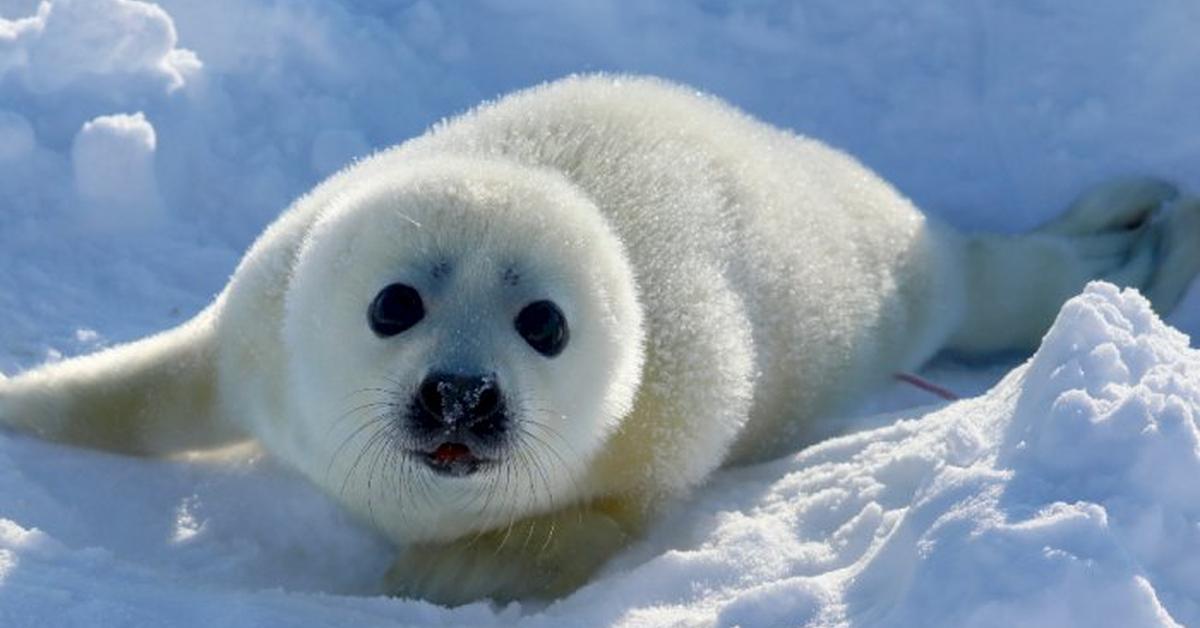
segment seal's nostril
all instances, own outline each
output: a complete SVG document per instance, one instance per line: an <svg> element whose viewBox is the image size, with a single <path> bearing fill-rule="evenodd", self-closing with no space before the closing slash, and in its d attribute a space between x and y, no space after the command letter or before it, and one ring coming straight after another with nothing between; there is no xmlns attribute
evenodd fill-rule
<svg viewBox="0 0 1200 628"><path fill-rule="evenodd" d="M498 391L494 384L486 380L483 384L483 388L479 391L477 400L474 408L473 415L478 418L484 418L493 414L500 407L500 396Z"/></svg>
<svg viewBox="0 0 1200 628"><path fill-rule="evenodd" d="M443 414L442 389L445 382L444 378L437 376L431 376L422 383L418 392L418 400L422 408L431 415L438 418L442 418Z"/></svg>

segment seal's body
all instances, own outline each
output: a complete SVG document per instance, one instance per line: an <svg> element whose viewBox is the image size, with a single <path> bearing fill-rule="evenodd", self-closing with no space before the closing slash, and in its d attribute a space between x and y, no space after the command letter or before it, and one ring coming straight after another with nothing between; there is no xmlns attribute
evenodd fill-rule
<svg viewBox="0 0 1200 628"><path fill-rule="evenodd" d="M1183 245L1200 237L1200 204L1186 200L1162 217L1153 214L1174 192L1159 181L1135 180L1100 187L1044 229L1022 237L966 236L929 219L884 181L840 151L752 120L718 101L654 79L598 76L571 78L511 95L353 165L297 201L254 243L221 296L192 322L158 336L0 381L0 419L51 438L133 452L161 453L251 436L398 542L403 550L390 578L395 591L445 602L558 594L577 586L669 499L680 496L722 464L759 460L801 445L819 418L838 413L899 371L915 368L941 348L977 353L1034 346L1061 303L1094 277L1139 287L1162 309L1172 306L1200 266L1200 247Z"/></svg>

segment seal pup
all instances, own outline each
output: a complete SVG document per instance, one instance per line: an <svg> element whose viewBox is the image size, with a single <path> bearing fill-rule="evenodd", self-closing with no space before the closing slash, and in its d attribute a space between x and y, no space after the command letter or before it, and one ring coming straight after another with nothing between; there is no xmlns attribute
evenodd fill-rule
<svg viewBox="0 0 1200 628"><path fill-rule="evenodd" d="M0 381L0 421L55 440L137 454L165 454L252 438L394 540L402 550L387 579L392 592L452 604L475 600L558 596L578 586L672 502L720 466L766 459L802 445L822 419L844 411L869 391L945 348L972 354L1033 347L1063 301L1094 277L1140 288L1162 312L1175 304L1200 265L1200 203L1153 179L1133 179L1103 185L1086 194L1059 219L1023 236L962 234L923 214L885 181L839 150L752 119L718 100L660 80L625 76L573 77L513 94L346 168L295 202L255 242L216 301L187 324L142 340Z"/></svg>

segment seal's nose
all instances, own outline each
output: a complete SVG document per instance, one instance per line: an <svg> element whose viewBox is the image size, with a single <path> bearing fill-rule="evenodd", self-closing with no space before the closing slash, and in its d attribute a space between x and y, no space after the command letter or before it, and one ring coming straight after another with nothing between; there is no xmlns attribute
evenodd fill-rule
<svg viewBox="0 0 1200 628"><path fill-rule="evenodd" d="M431 373L420 385L417 396L417 401L426 413L448 427L453 426L469 427L490 417L497 412L501 404L501 398L499 389L493 377L444 373Z"/></svg>

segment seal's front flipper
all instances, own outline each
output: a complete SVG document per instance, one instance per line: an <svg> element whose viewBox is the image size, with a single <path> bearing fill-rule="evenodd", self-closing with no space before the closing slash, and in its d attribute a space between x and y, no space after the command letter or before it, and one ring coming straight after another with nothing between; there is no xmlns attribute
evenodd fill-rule
<svg viewBox="0 0 1200 628"><path fill-rule="evenodd" d="M50 440L132 454L163 454L227 444L239 438L233 427L220 420L216 392L212 313L208 310L191 321L159 335L59 363L50 364L0 381L0 425L10 426Z"/></svg>
<svg viewBox="0 0 1200 628"><path fill-rule="evenodd" d="M601 504L578 505L559 511L509 522L496 529L444 543L409 546L403 549L385 577L384 586L389 594L399 597L422 599L440 604L456 606L486 598L502 603L522 599L556 599L580 587L610 558L644 527L647 510L616 499L607 499Z"/></svg>

